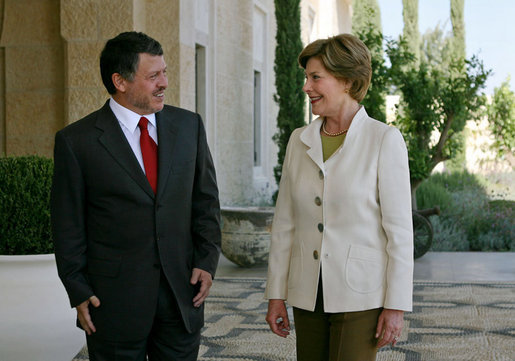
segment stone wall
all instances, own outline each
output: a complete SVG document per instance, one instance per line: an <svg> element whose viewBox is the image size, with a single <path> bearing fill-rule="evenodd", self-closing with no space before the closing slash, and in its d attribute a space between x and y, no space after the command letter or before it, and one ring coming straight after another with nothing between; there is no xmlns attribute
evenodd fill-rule
<svg viewBox="0 0 515 361"><path fill-rule="evenodd" d="M179 38L179 22L169 20L179 18L179 0L65 0L3 0L0 4L2 15L2 32L0 40L0 88L0 115L0 154L12 155L37 154L48 156L52 155L54 133L64 126L81 118L103 105L109 96L102 85L99 69L99 55L106 41L121 32L134 30L143 31L156 38L162 43L169 68L169 89L166 94L168 103L180 105L181 99L181 69Z"/></svg>
<svg viewBox="0 0 515 361"><path fill-rule="evenodd" d="M0 153L12 155L33 154L52 155L54 132L63 126L64 102L63 103L64 81L63 41L60 35L59 0L4 0L2 8L2 31L0 42L2 60L1 77L3 87L1 102L2 118L0 131L1 145Z"/></svg>

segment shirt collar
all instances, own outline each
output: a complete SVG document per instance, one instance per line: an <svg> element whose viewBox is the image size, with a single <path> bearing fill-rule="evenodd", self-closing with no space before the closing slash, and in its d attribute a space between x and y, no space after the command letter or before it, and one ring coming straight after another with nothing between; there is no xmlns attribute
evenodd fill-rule
<svg viewBox="0 0 515 361"><path fill-rule="evenodd" d="M146 115L140 115L127 108L117 103L111 96L109 104L111 109L120 123L122 123L130 132L134 133L138 125L140 118L144 116L152 125L152 126L156 127L156 122L155 113L150 114Z"/></svg>

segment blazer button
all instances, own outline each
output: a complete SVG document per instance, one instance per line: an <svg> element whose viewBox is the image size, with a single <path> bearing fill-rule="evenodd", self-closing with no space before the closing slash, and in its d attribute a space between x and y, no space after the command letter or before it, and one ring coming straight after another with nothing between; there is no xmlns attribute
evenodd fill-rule
<svg viewBox="0 0 515 361"><path fill-rule="evenodd" d="M324 174L322 170L319 170L319 177L321 180L324 179Z"/></svg>
<svg viewBox="0 0 515 361"><path fill-rule="evenodd" d="M314 250L313 255L314 259L317 260L318 258L318 251L316 250Z"/></svg>
<svg viewBox="0 0 515 361"><path fill-rule="evenodd" d="M315 199L315 203L318 207L319 206L322 204L321 198L317 196Z"/></svg>
<svg viewBox="0 0 515 361"><path fill-rule="evenodd" d="M321 233L322 231L323 233L324 227L322 223L319 223L318 225L318 229Z"/></svg>

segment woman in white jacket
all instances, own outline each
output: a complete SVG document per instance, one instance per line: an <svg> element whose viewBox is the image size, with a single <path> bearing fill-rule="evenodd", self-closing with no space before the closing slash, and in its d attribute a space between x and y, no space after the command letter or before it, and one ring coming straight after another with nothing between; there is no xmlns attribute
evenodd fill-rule
<svg viewBox="0 0 515 361"><path fill-rule="evenodd" d="M289 333L290 327L285 301L292 306L296 331L298 360L364 361L375 360L378 348L390 344L395 345L400 339L403 326L403 312L412 309L413 240L408 160L405 143L398 130L369 117L359 102L364 98L371 79L371 56L365 45L353 35L343 34L309 44L299 55L299 63L305 69L306 81L303 89L309 97L313 114L320 116L307 126L297 129L291 135L285 157L273 225L267 284L265 296L269 301L267 320L273 332L285 338Z"/></svg>

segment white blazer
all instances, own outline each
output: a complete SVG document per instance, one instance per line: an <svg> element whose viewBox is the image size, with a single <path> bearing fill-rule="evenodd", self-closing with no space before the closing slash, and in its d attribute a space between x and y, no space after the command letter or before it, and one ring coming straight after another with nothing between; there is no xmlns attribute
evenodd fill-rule
<svg viewBox="0 0 515 361"><path fill-rule="evenodd" d="M320 269L322 273L324 312L346 312L366 310L380 307L408 311L412 309L413 253L413 237L410 188L407 149L401 134L397 129L369 117L362 106L352 122L343 145L324 163L323 159L320 129L323 120L319 118L308 125L295 130L290 137L285 157L272 229L272 236L265 299L285 299L291 306L314 311Z"/></svg>

